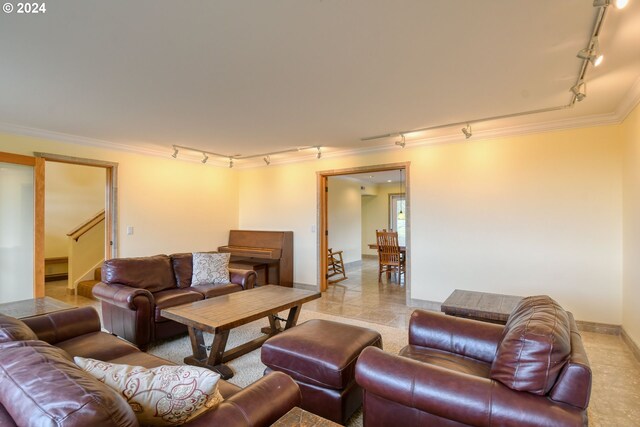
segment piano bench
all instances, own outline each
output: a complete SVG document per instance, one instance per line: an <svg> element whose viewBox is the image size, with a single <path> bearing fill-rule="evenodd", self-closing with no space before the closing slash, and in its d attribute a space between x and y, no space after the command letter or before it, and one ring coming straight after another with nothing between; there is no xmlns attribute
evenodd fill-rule
<svg viewBox="0 0 640 427"><path fill-rule="evenodd" d="M258 260L254 261L250 260L237 260L229 262L229 268L235 269L246 270L251 270L256 272L257 278L255 286L261 286L269 284L269 264ZM261 270L264 274L260 275Z"/></svg>

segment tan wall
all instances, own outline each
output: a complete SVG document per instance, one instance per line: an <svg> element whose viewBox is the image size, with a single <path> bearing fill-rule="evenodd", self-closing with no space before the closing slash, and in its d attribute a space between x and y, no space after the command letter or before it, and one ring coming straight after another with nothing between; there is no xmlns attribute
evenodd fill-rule
<svg viewBox="0 0 640 427"><path fill-rule="evenodd" d="M54 257L68 257L68 242L67 233L91 218L105 207L105 192L106 174L105 169L101 168L53 162L46 162L45 167L46 184L45 191L45 258ZM104 254L104 242L97 242Z"/></svg>
<svg viewBox="0 0 640 427"><path fill-rule="evenodd" d="M362 196L362 233L361 248L362 254L377 256L377 251L374 249L369 249L368 244L376 242L376 230L385 229L389 229L389 193L402 193L402 188L401 184L395 183L378 184L378 194L375 196Z"/></svg>
<svg viewBox="0 0 640 427"><path fill-rule="evenodd" d="M105 221L102 221L89 230L76 241L73 239L68 239L69 268L69 272L68 289L76 289L79 280L91 272L104 260L104 251ZM92 272L89 277L93 276Z"/></svg>
<svg viewBox="0 0 640 427"><path fill-rule="evenodd" d="M640 346L640 310L638 306L640 299L640 106L636 106L632 113L627 117L622 126L621 132L624 143L624 233L624 249L622 303L622 323L625 330L632 338L636 344Z"/></svg>
<svg viewBox="0 0 640 427"><path fill-rule="evenodd" d="M340 177L329 177L328 182L329 193L328 194L328 227L329 231L328 246L330 248L343 251L343 261L347 263L361 260L361 248L360 243L361 239L362 219L361 206L360 183L348 178Z"/></svg>
<svg viewBox="0 0 640 427"><path fill-rule="evenodd" d="M168 146L166 158L142 155L94 147L33 138L0 134L0 151L29 155L36 151L115 162L119 162L118 175L118 193L120 256L144 256L163 253L201 251L214 249L228 241L229 230L238 226L238 191L237 170L171 159L172 150ZM126 236L126 226L134 226L134 235Z"/></svg>
<svg viewBox="0 0 640 427"><path fill-rule="evenodd" d="M465 142L401 149L352 157L330 158L289 165L264 167L243 171L240 176L240 228L291 229L295 234L295 282L317 284L317 235L310 229L317 221L316 171L410 161L410 225L411 229L410 286L412 298L442 302L455 288L522 295L550 294L582 320L620 324L622 245L621 225L622 209L621 179L622 145L617 137L617 126L608 126L487 140L474 139Z"/></svg>

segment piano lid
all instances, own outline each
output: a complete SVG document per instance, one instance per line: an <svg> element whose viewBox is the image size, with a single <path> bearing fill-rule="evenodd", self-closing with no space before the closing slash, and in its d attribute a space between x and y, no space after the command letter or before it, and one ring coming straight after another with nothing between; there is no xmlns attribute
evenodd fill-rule
<svg viewBox="0 0 640 427"><path fill-rule="evenodd" d="M281 249L273 248L266 248L243 246L236 246L230 245L228 246L222 246L218 248L218 252L229 253L236 256L253 258L272 259L280 259L282 253Z"/></svg>

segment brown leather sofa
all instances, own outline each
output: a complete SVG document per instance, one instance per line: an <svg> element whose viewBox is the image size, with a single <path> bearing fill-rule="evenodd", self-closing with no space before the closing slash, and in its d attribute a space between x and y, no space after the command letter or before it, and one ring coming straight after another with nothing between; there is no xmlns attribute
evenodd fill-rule
<svg viewBox="0 0 640 427"><path fill-rule="evenodd" d="M525 297L511 314L505 326L417 310L412 314L409 330L409 343L397 356L372 347L365 349L359 357L356 367L356 380L364 390L364 426L395 426L400 419L403 426L587 426L587 410L591 389L591 369L573 317L548 296Z"/></svg>
<svg viewBox="0 0 640 427"><path fill-rule="evenodd" d="M193 266L191 252L169 255L158 255L149 257L112 259L104 262L102 269L102 281L93 287L93 295L101 301L103 322L105 329L129 341L144 350L152 341L186 333L186 326L165 318L160 315L162 309L253 288L257 277L254 271L230 269L230 283L191 286Z"/></svg>
<svg viewBox="0 0 640 427"><path fill-rule="evenodd" d="M137 426L138 422L131 408L119 394L75 365L72 358L78 356L116 363L136 365L150 368L173 363L141 351L127 342L100 330L100 318L93 307L82 307L29 318L22 321L0 314L0 422L0 426L53 426L64 427ZM185 424L189 426L222 426L229 427L268 426L300 403L301 396L297 384L286 374L275 372L242 389L223 380L219 381L219 390L225 399L218 407Z"/></svg>

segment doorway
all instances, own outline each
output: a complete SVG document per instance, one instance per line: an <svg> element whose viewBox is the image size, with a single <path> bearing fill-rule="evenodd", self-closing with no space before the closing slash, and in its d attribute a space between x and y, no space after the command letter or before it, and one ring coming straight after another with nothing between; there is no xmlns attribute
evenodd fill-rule
<svg viewBox="0 0 640 427"><path fill-rule="evenodd" d="M74 229L64 233L68 236L69 252L73 252L79 255L75 257L70 253L68 261L68 280L66 284L66 295L76 295L76 284L86 275L92 274L99 259L104 260L116 257L118 252L116 219L117 215L117 163L45 153L35 153L36 157L45 159L47 173L58 171L87 180L91 177L99 182L103 187L99 193L102 199L102 203L94 201L94 205L104 207L99 211L90 213L87 218L82 218L83 224L73 224ZM51 211L51 204L55 202L61 204L57 209L64 209L64 204L69 200L45 200L46 210ZM98 246L94 248L79 246L80 239L87 243L91 241ZM52 238L48 240L52 245L55 240ZM60 289L56 289L56 295L60 293Z"/></svg>
<svg viewBox="0 0 640 427"><path fill-rule="evenodd" d="M331 231L329 227L329 178L334 177L344 177L350 175L355 175L394 171L401 174L403 183L403 199L396 197L392 207L405 209L401 215L405 233L407 270L404 282L406 289L406 300L410 300L410 253L410 188L409 181L410 162L406 162L354 168L317 172L318 216L318 256L320 291L325 292L328 288L328 260L327 256ZM389 209L389 220L393 217L391 209ZM396 227L398 227L398 220L396 215ZM375 239L375 233L372 238Z"/></svg>

